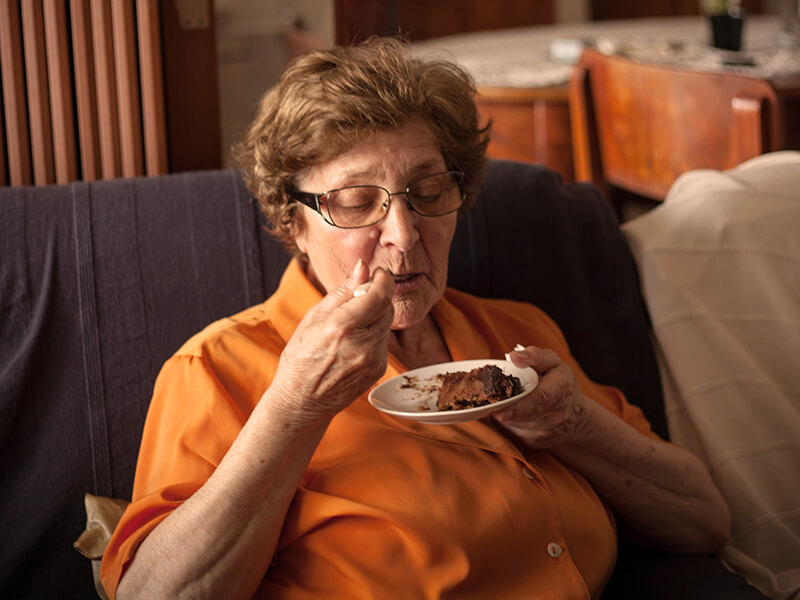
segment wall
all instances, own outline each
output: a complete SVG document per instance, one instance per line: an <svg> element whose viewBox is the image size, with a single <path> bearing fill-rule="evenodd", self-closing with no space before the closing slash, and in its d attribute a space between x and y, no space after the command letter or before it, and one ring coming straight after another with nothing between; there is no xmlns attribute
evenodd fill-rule
<svg viewBox="0 0 800 600"><path fill-rule="evenodd" d="M231 145L241 137L250 121L259 99L267 89L275 83L293 54L301 52L303 43L329 45L333 42L333 0L215 0L215 11L220 94L223 162L228 164Z"/></svg>

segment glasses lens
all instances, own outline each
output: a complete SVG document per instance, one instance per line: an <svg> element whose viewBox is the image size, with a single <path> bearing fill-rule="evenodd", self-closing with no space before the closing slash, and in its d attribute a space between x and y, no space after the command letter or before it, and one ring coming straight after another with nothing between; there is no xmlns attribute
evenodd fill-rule
<svg viewBox="0 0 800 600"><path fill-rule="evenodd" d="M331 220L337 227L359 227L372 224L380 220L388 207L389 199L388 193L384 189L374 186L353 186L330 192L323 197L324 204Z"/></svg>
<svg viewBox="0 0 800 600"><path fill-rule="evenodd" d="M422 215L433 216L442 215L457 210L463 202L462 185L462 177L459 172L451 171L427 176L409 185L409 199L415 210Z"/></svg>

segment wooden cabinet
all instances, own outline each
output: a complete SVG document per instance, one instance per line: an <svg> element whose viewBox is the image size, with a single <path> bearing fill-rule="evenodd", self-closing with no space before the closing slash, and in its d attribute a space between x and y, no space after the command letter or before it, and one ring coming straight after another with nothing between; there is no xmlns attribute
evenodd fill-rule
<svg viewBox="0 0 800 600"><path fill-rule="evenodd" d="M491 157L543 164L560 174L565 183L573 181L574 177L569 108L566 85L538 88L479 88L476 103L483 122L492 119L491 137L487 154Z"/></svg>

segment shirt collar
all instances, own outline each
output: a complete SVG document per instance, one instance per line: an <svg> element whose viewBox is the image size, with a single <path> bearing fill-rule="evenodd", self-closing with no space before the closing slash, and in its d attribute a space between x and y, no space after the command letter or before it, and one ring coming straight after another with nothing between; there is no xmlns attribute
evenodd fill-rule
<svg viewBox="0 0 800 600"><path fill-rule="evenodd" d="M305 314L322 299L322 295L308 279L297 259L293 259L289 264L281 280L278 290L264 304L273 326L284 340L289 340ZM509 441L486 422L474 421L447 426L421 424L380 413L380 418L393 427L415 435L482 448L521 458L519 452ZM440 329L453 361L490 358L490 347L467 317L450 299L451 295L459 293L448 289L431 310L431 314ZM407 367L390 354L386 371L376 385L407 371ZM356 405L363 404L360 409L367 409L365 397L356 401ZM373 410L370 406L368 412L374 416Z"/></svg>
<svg viewBox="0 0 800 600"><path fill-rule="evenodd" d="M322 300L322 295L310 281L303 270L298 260L294 258L289 263L281 279L278 289L265 303L266 313L269 317L273 326L283 340L288 341L294 333L303 317L311 308Z"/></svg>

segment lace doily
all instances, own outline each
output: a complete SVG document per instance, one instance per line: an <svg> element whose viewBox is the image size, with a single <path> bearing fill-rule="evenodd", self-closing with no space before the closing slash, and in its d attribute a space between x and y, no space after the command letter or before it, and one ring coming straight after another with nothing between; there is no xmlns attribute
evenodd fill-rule
<svg viewBox="0 0 800 600"><path fill-rule="evenodd" d="M777 16L751 16L745 24L742 52L734 52L717 49L707 44L710 36L708 22L702 17L686 17L600 22L519 28L458 35L415 43L415 50L420 55L454 60L466 68L479 86L533 88L565 84L571 76L572 64L554 59L553 50L567 41L574 46L591 45L606 53L618 53L644 62L707 71L737 73L765 79L800 78L800 40L787 36Z"/></svg>

